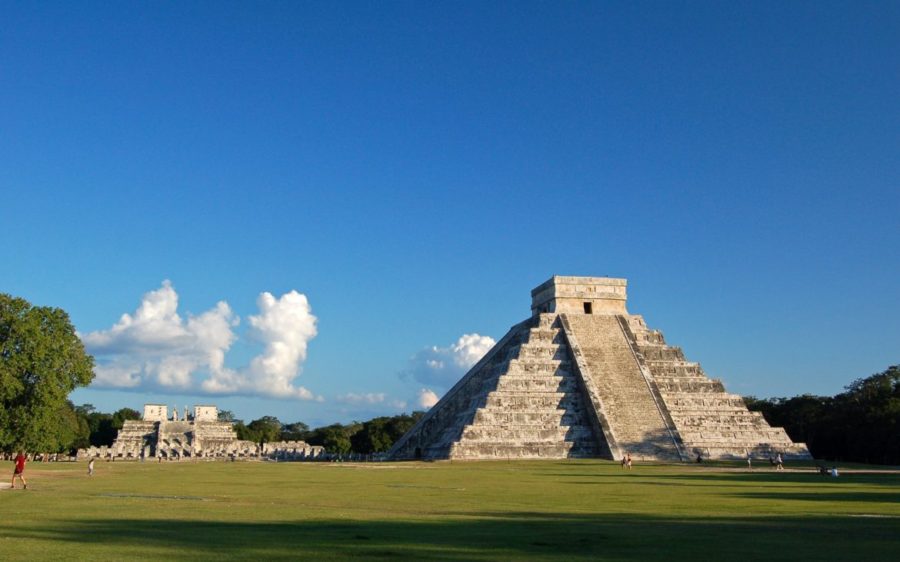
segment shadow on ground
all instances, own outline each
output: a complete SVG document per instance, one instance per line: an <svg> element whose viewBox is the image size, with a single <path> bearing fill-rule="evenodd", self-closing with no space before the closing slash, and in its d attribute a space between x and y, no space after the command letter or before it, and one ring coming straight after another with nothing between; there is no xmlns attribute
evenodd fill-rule
<svg viewBox="0 0 900 562"><path fill-rule="evenodd" d="M216 522L187 519L105 519L73 522L59 521L42 529L9 529L1 534L8 538L70 543L72 553L101 548L100 559L115 552L124 557L195 559L316 559L363 557L368 559L515 560L638 560L723 559L727 558L783 560L855 560L862 551L868 559L891 559L900 549L900 518L807 517L773 518L734 517L726 519L567 514L502 512L471 518L453 515L416 521L357 521L349 520L270 522Z"/></svg>

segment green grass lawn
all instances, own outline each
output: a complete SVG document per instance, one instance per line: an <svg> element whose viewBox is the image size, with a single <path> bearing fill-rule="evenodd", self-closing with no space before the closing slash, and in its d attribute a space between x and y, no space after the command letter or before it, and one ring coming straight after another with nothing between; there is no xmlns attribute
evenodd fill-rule
<svg viewBox="0 0 900 562"><path fill-rule="evenodd" d="M812 471L775 473L768 466L750 473L730 465L639 465L625 473L616 462L586 461L336 464L300 463L97 463L95 477L86 477L86 463L28 463L29 490L0 490L0 560L83 559L97 560L142 559L190 560L344 558L479 560L720 560L724 559L825 560L900 560L900 474L845 474L836 479L816 475ZM0 463L8 479L13 463Z"/></svg>

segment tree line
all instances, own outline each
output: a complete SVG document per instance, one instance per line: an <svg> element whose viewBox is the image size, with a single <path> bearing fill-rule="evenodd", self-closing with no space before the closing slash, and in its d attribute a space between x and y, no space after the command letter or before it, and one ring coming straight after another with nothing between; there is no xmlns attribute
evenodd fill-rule
<svg viewBox="0 0 900 562"><path fill-rule="evenodd" d="M231 423L239 439L262 443L281 441L304 441L309 444L323 446L328 452L338 454L369 454L387 452L396 440L409 430L425 413L419 412L374 418L365 422L352 422L346 425L338 423L312 429L304 422L283 423L274 416L264 416L245 424L242 420L236 419L230 410L219 411L219 420ZM132 408L122 408L112 413L99 412L91 403L76 406L67 401L57 412L65 422L59 426L65 430L56 434L52 440L45 441L42 448L28 450L53 453L66 452L73 454L78 449L90 446L111 446L127 420L140 420L142 415Z"/></svg>
<svg viewBox="0 0 900 562"><path fill-rule="evenodd" d="M806 443L815 459L896 465L900 464L900 366L894 365L884 371L853 382L845 387L845 391L834 396L819 396L808 394L791 397L760 399L751 396L743 398L749 409L761 412L770 425L783 427L793 441Z"/></svg>
<svg viewBox="0 0 900 562"><path fill-rule="evenodd" d="M377 417L364 422L355 421L348 424L337 423L313 429L303 422L283 424L274 416L264 416L245 425L242 420L236 420L230 411L221 411L219 419L223 421L232 421L238 438L258 442L288 441L295 440L304 441L309 444L322 446L331 454L370 454L387 452L397 440L417 423L425 413L419 411L408 414Z"/></svg>

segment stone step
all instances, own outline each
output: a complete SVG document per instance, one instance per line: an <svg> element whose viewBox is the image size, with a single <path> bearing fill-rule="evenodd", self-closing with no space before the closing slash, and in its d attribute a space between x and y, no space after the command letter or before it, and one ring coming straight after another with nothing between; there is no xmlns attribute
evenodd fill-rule
<svg viewBox="0 0 900 562"><path fill-rule="evenodd" d="M517 380L541 380L545 379L552 380L565 380L574 378L574 374L570 371L563 369L556 369L558 370L547 372L542 372L528 373L516 371L503 373L498 376L496 380L502 380L503 378L507 378Z"/></svg>
<svg viewBox="0 0 900 562"><path fill-rule="evenodd" d="M564 393L526 393L518 392L514 393L498 392L493 392L488 395L483 408L490 409L509 409L513 410L526 409L537 409L544 408L548 410L557 409L564 409L569 405L575 403L575 398Z"/></svg>
<svg viewBox="0 0 900 562"><path fill-rule="evenodd" d="M559 443L528 442L517 444L507 444L467 443L461 442L454 445L449 452L452 459L475 459L494 458L498 459L553 458L588 458L598 455L598 447L592 443L565 442Z"/></svg>
<svg viewBox="0 0 900 562"><path fill-rule="evenodd" d="M568 354L567 349L559 345L545 346L536 346L527 344L519 347L516 357L519 361L530 359L544 360L548 359L561 361L568 360Z"/></svg>
<svg viewBox="0 0 900 562"><path fill-rule="evenodd" d="M558 315L549 313L539 314L538 324L537 327L543 329L548 329L557 328L558 322Z"/></svg>
<svg viewBox="0 0 900 562"><path fill-rule="evenodd" d="M559 426L551 427L486 425L478 424L464 428L462 439L469 442L539 442L543 441L556 442L563 440L567 441L582 440L590 440L594 438L592 430L585 426Z"/></svg>
<svg viewBox="0 0 900 562"><path fill-rule="evenodd" d="M532 328L528 333L526 341L528 344L537 343L555 344L560 345L565 343L565 340L560 330L556 329L536 328Z"/></svg>
<svg viewBox="0 0 900 562"><path fill-rule="evenodd" d="M717 393L724 392L724 387L720 381L709 380L703 381L679 382L663 382L657 381L657 385L662 394L675 392L690 393Z"/></svg>
<svg viewBox="0 0 900 562"><path fill-rule="evenodd" d="M575 392L577 389L577 381L572 377L562 377L553 376L549 377L501 377L497 383L496 387L496 391L511 391L515 392L519 391L534 392L560 392L564 393Z"/></svg>
<svg viewBox="0 0 900 562"><path fill-rule="evenodd" d="M493 372L494 375L505 374L528 374L551 375L561 371L572 372L571 363L567 361L543 360L529 359L523 360L516 359L509 361L508 366L505 370L502 367Z"/></svg>
<svg viewBox="0 0 900 562"><path fill-rule="evenodd" d="M665 393L667 405L670 401L690 400L713 401L723 401L725 402L738 401L742 404L744 404L742 396L726 392L698 394L693 392L688 392L670 391Z"/></svg>
<svg viewBox="0 0 900 562"><path fill-rule="evenodd" d="M791 442L785 433L770 430L756 429L758 430L742 431L738 430L734 431L722 430L718 431L702 430L699 432L685 430L679 432L684 442L709 441L715 441L732 442L736 441L743 442L769 443L780 442Z"/></svg>
<svg viewBox="0 0 900 562"><path fill-rule="evenodd" d="M696 376L707 377L698 363L688 364L665 362L648 363L654 377L661 376Z"/></svg>
<svg viewBox="0 0 900 562"><path fill-rule="evenodd" d="M750 412L746 410L733 410L729 411L717 410L710 410L686 412L675 410L671 410L671 414L673 418L679 426L708 425L712 424L727 427L742 424L757 426L761 425L766 426L768 425L762 415L758 412Z"/></svg>
<svg viewBox="0 0 900 562"><path fill-rule="evenodd" d="M660 346L643 346L639 351L645 360L650 361L664 361L666 362L681 361L685 360L683 353L680 347Z"/></svg>
<svg viewBox="0 0 900 562"><path fill-rule="evenodd" d="M586 415L586 410L582 407L561 412L557 410L550 412L543 410L524 411L490 410L483 409L478 411L473 420L473 424L521 425L533 425L545 427L549 424L570 426L580 424Z"/></svg>
<svg viewBox="0 0 900 562"><path fill-rule="evenodd" d="M702 369L699 363L685 360L653 360L645 358L645 362L651 369L654 373L658 370L663 370L669 368L675 369L686 368L691 368Z"/></svg>

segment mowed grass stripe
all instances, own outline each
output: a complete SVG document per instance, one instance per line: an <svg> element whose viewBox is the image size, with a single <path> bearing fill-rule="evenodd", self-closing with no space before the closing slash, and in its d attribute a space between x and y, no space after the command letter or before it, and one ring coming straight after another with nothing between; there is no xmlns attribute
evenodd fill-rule
<svg viewBox="0 0 900 562"><path fill-rule="evenodd" d="M87 478L85 463L28 464L29 490L0 492L5 517L0 532L2 559L83 559L99 560L132 559L172 560L329 559L561 560L677 560L703 557L796 560L894 559L900 547L900 473L846 474L837 479L819 476L810 469L777 473L764 466L749 473L738 464L696 465L639 465L627 472L614 462L579 461L359 464L276 463L97 463L96 476Z"/></svg>

